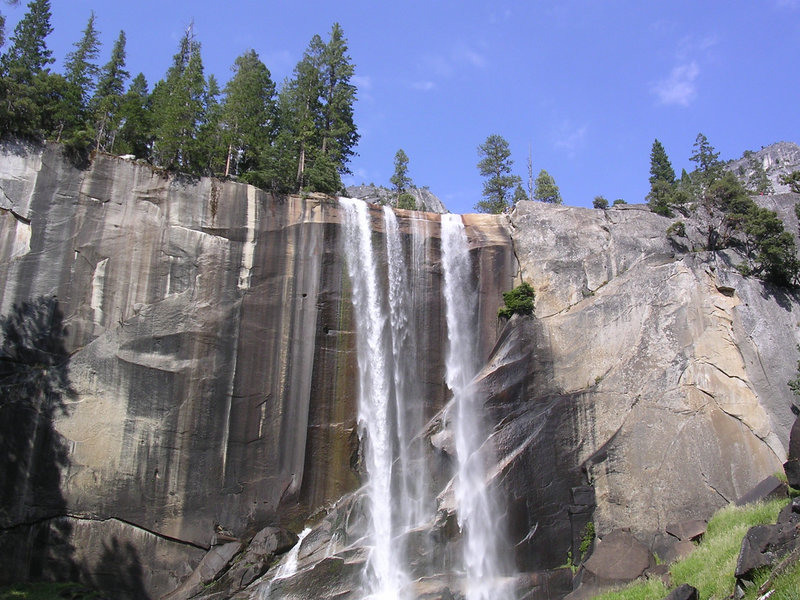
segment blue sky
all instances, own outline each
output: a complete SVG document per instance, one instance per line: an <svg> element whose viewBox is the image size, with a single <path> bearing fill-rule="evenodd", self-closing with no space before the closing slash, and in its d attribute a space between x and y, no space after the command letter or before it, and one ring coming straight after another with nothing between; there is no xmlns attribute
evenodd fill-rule
<svg viewBox="0 0 800 600"><path fill-rule="evenodd" d="M478 146L491 134L500 134L510 142L515 171L527 181L527 155L531 148L535 173L545 168L557 181L566 205L589 206L596 195L642 203L649 188L649 151L655 137L662 142L677 172L693 165L688 161L697 132L703 132L725 160L780 140L800 142L800 85L797 77L800 54L800 0L654 1L631 0L477 1L231 0L227 2L52 0L54 33L47 39L59 71L72 44L78 40L92 9L103 41L99 63L105 62L120 28L126 30L128 71L144 73L151 87L165 73L184 29L192 21L202 48L205 69L224 85L236 56L253 47L279 83L289 75L315 32L326 38L333 22L340 22L348 41L359 93L354 117L362 137L346 183L389 184L395 151L402 147L409 157L409 172L416 185L427 185L453 212L470 212L480 198L483 181L476 168ZM25 11L25 0L18 7L0 6L7 19L7 35Z"/></svg>

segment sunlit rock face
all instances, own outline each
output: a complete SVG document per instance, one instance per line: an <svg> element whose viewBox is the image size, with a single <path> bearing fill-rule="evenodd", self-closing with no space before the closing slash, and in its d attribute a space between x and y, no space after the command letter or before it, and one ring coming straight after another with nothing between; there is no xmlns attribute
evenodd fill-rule
<svg viewBox="0 0 800 600"><path fill-rule="evenodd" d="M595 489L597 504L594 520L598 535L627 526L651 544L669 521L706 517L715 509L739 497L778 468L785 455L792 419L792 396L786 384L796 370L799 306L795 295L740 276L733 266L743 259L732 253L680 252L664 233L674 220L637 208L599 210L551 207L525 202L511 216L512 232L523 278L537 290L536 324L529 332L532 382L512 400L527 402L525 412L547 411L555 401L574 417L565 425L557 413L536 426L554 429L556 454L576 481L578 470ZM501 340L500 350L506 354L517 351L514 333ZM694 237L692 221L687 221L688 237ZM563 504L570 502L567 490L562 490Z"/></svg>
<svg viewBox="0 0 800 600"><path fill-rule="evenodd" d="M1 545L16 557L0 568L3 580L77 574L99 585L115 581L113 565L123 565L128 578L115 580L136 595L162 596L187 579L209 545L233 538L246 540L265 526L312 530L299 547L296 572L271 583L279 564L237 597L358 597L365 563L364 452L357 425L358 368L352 286L343 249L343 214L337 200L323 197L275 197L240 183L176 177L135 162L100 154L83 172L69 165L56 146L5 145L0 156L0 306L4 354L21 345L25 373L5 358L0 367L28 404L0 407ZM599 536L624 526L655 550L667 523L707 516L781 468L793 415L787 381L795 376L800 307L795 296L738 275L736 255L699 252L701 238L687 218L688 238L677 240L665 234L672 221L635 206L601 211L521 202L509 216L468 215L463 218L478 289L478 373L472 384L484 403L489 447L496 458L487 480L502 502L515 595L551 585L553 598L570 582L531 573L561 565L577 552L586 523L592 521ZM412 440L426 461L428 497L436 503L429 523L403 533L411 595L460 593L452 571L462 544L454 492L455 448L445 376L446 325L439 215L397 211L400 235L418 240L419 267L413 278L416 380L425 409L423 430ZM502 293L521 280L531 283L537 292L535 316L496 320ZM765 198L796 231L792 193ZM385 238L383 210L373 205L368 212L375 246ZM378 258L378 276L389 268Z"/></svg>

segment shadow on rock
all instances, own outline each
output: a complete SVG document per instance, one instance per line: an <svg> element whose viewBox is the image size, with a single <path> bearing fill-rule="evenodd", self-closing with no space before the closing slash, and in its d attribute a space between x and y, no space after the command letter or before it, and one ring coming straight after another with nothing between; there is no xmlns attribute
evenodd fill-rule
<svg viewBox="0 0 800 600"><path fill-rule="evenodd" d="M143 577L143 567L136 548L129 540L121 544L117 537L112 537L110 544L103 541L103 551L99 562L94 570L94 577L88 577L96 588L110 597L126 600L145 600L150 598L145 588Z"/></svg>
<svg viewBox="0 0 800 600"><path fill-rule="evenodd" d="M70 543L71 526L66 520L54 526L44 525L43 520L65 514L66 503L61 491L61 473L68 465L68 445L54 427L54 418L69 413L67 401L76 395L69 381L69 357L65 345L66 330L56 297L42 297L15 305L10 313L0 318L0 473L0 530L0 549L6 557L15 556L0 569L1 580L14 581L69 578L75 575L71 557L74 550Z"/></svg>

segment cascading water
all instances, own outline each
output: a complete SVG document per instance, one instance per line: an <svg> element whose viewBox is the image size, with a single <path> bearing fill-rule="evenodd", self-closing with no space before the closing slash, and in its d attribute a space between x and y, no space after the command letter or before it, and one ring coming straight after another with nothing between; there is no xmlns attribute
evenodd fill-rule
<svg viewBox="0 0 800 600"><path fill-rule="evenodd" d="M417 262L421 257L416 244L411 249L412 273L408 270L397 218L393 210L385 205L384 218L387 264L388 291L395 407L398 448L395 466L395 485L399 496L395 510L397 514L395 521L401 528L409 529L432 515L425 510L430 500L425 494L424 477L420 469L424 462L420 444L412 445L413 438L422 430L425 420L419 380L417 357L417 334L414 319L413 273L421 271L421 265ZM412 242L419 236L411 236Z"/></svg>
<svg viewBox="0 0 800 600"><path fill-rule="evenodd" d="M371 241L372 230L366 204L359 200L341 198L340 203L345 213L345 248L352 291L353 312L356 323L359 376L359 426L366 441L365 459L369 481L367 487L371 542L372 546L368 561L365 585L369 598L385 600L398 599L407 581L393 538L392 490L393 438L390 406L392 390L390 374L391 362L386 350L388 332L386 314L383 308L382 289L379 285L375 259Z"/></svg>
<svg viewBox="0 0 800 600"><path fill-rule="evenodd" d="M496 509L486 484L487 460L483 445L487 437L481 414L481 402L470 384L479 367L477 331L478 315L478 293L471 263L466 232L460 215L444 214L441 222L442 258L448 339L446 362L446 382L453 394L453 420L458 464L455 493L459 525L465 538L464 551L464 563L467 579L467 600L496 600L509 597L499 580L501 572Z"/></svg>
<svg viewBox="0 0 800 600"><path fill-rule="evenodd" d="M408 221L410 235L402 235L393 210L384 207L385 247L372 247L372 227L366 203L340 197L344 218L344 244L352 291L359 374L358 417L368 481L365 487L370 551L363 583L367 599L398 600L412 597L404 534L434 518L435 507L429 484L428 459L417 437L424 430L427 419L420 375L425 367L425 357L418 356L420 325L427 317L422 306L426 252L424 227ZM496 519L497 512L486 489L486 458L481 448L487 437L480 416L481 404L469 386L478 369L478 295L461 216L442 215L441 238L448 345L446 361L446 382L453 395L451 415L458 461L455 491L459 523L464 535L464 567L467 579L466 588L468 600L505 599L500 580Z"/></svg>

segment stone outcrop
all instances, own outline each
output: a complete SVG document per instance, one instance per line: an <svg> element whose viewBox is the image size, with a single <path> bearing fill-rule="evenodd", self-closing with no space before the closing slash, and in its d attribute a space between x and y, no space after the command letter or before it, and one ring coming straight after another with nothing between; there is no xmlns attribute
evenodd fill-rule
<svg viewBox="0 0 800 600"><path fill-rule="evenodd" d="M526 367L534 383L516 400L528 404L566 402L573 417L552 446L572 448L569 467L593 484L598 501L593 521L599 536L626 526L658 550L656 537L669 522L707 518L715 509L738 498L769 474L781 469L792 423L791 394L786 385L795 370L798 306L794 296L737 274L734 255L677 251L664 232L675 221L635 207L600 210L554 207L522 202L510 218L522 278L535 286L538 359ZM565 489L561 504L570 502Z"/></svg>
<svg viewBox="0 0 800 600"><path fill-rule="evenodd" d="M98 155L85 172L72 168L57 148L6 145L0 157L0 310L6 352L10 331L36 367L36 387L19 387L29 404L47 412L2 404L0 546L24 549L0 568L0 580L60 576L72 569L94 584L99 560L81 555L86 539L141 570L136 582L119 582L144 597L158 597L184 585L214 544L248 542L266 526L299 533L306 523L314 527L297 548L297 571L277 577L279 566L267 564L290 545L282 542L259 554L259 539L211 577L222 587L204 587L204 597L354 598L365 562L361 451L357 422L354 318L341 241L342 214L336 201L322 196L275 197L240 183L178 177L120 157ZM738 274L736 252L703 253L702 239L687 218L685 237L665 234L674 221L633 205L597 211L523 202L508 216L471 215L464 218L480 290L481 371L472 383L482 396L490 429L487 444L497 456L487 484L501 497L514 568L508 582L517 597L556 598L566 594L567 556L580 561L589 522L603 545L624 529L647 551L662 555L676 543L665 531L670 524L701 520L779 470L787 455L793 397L785 383L795 376L800 308L795 295ZM439 215L398 210L402 235L420 234L419 306L418 377L429 423L414 442L423 446L435 479L430 485L440 509L431 522L407 533L414 592L418 597L460 597L462 583L448 571L461 545L452 494L453 440L447 418ZM523 279L536 289L536 316L496 320L501 293ZM766 198L795 230L793 193ZM374 206L370 214L375 239L383 238L382 213ZM50 562L29 559L44 548L59 548ZM3 359L0 375L17 377L16 365ZM86 528L103 538L75 537Z"/></svg>
<svg viewBox="0 0 800 600"><path fill-rule="evenodd" d="M745 184L757 178L756 165L763 169L772 187L772 191L779 194L789 192L789 186L781 182L781 176L790 174L792 171L800 169L800 148L796 143L782 141L775 143L737 159L733 160L726 164L725 168L735 174Z"/></svg>
<svg viewBox="0 0 800 600"><path fill-rule="evenodd" d="M346 192L349 197L361 199L367 202L395 206L397 201L397 195L396 191L380 186L370 185L347 186ZM449 212L441 200L426 187L420 188L409 188L408 193L415 199L418 209L428 212L439 213L445 213Z"/></svg>

